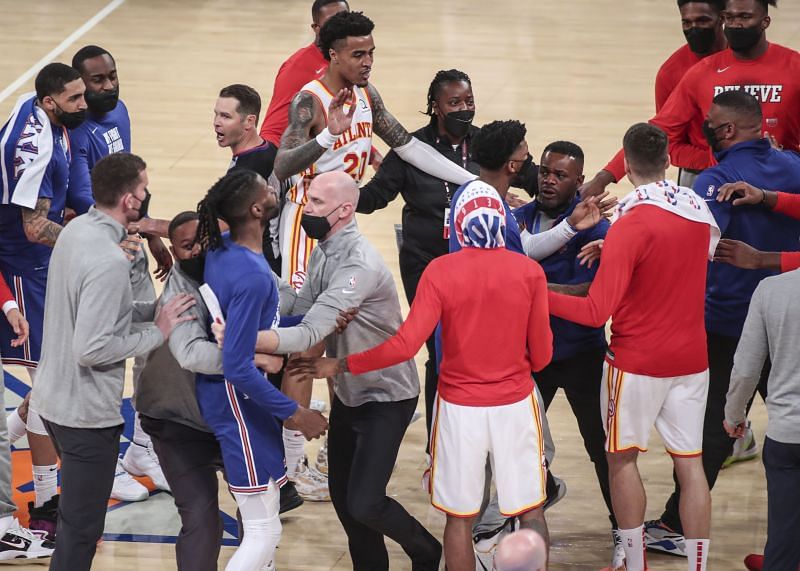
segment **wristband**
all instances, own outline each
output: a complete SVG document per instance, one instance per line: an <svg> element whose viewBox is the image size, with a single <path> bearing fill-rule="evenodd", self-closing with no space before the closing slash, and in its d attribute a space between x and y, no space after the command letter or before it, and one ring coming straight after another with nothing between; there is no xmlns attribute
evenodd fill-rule
<svg viewBox="0 0 800 571"><path fill-rule="evenodd" d="M762 188L761 187L762 197L762 198L760 202L762 204L766 202L766 196L767 198L766 191Z"/></svg>
<svg viewBox="0 0 800 571"><path fill-rule="evenodd" d="M338 138L338 136L331 134L327 127L317 135L315 139L318 144L323 148L327 149L331 148Z"/></svg>
<svg viewBox="0 0 800 571"><path fill-rule="evenodd" d="M4 304L2 305L2 309L3 313L7 316L13 309L19 310L19 309L18 305L15 300L9 300Z"/></svg>

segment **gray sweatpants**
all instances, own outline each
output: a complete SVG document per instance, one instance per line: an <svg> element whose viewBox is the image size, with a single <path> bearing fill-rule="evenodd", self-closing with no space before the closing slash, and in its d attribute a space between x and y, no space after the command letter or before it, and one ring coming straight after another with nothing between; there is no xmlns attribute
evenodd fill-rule
<svg viewBox="0 0 800 571"><path fill-rule="evenodd" d="M12 472L11 467L10 444L7 426L7 417L5 412L4 393L5 386L3 382L0 392L0 518L11 516L16 511L16 507L12 500ZM4 379L4 372L0 361L0 378Z"/></svg>

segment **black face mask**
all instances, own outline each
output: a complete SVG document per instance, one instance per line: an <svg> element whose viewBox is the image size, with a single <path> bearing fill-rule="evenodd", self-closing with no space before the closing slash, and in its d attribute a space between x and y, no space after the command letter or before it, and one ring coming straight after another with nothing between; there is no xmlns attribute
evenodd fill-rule
<svg viewBox="0 0 800 571"><path fill-rule="evenodd" d="M466 136L472 124L474 118L475 112L474 110L463 110L461 111L456 111L446 114L444 118L444 128L450 135L456 138L462 138Z"/></svg>
<svg viewBox="0 0 800 571"><path fill-rule="evenodd" d="M112 91L104 91L97 93L91 92L87 90L84 95L88 108L94 113L103 114L112 111L117 105L119 98L119 88Z"/></svg>
<svg viewBox="0 0 800 571"><path fill-rule="evenodd" d="M687 42L692 52L699 55L704 55L710 53L716 38L716 28L707 28L694 27L683 31Z"/></svg>
<svg viewBox="0 0 800 571"><path fill-rule="evenodd" d="M148 213L149 205L151 198L151 193L145 187L145 192L146 196L141 202L140 206L138 207L139 217L137 220L140 220L146 217Z"/></svg>
<svg viewBox="0 0 800 571"><path fill-rule="evenodd" d="M520 187L524 186L526 182L532 167L532 157L529 152L524 162L522 162L520 167L518 171L512 180L511 185L519 188Z"/></svg>
<svg viewBox="0 0 800 571"><path fill-rule="evenodd" d="M180 269L184 274L193 280L198 283L203 283L204 279L204 273L205 255L201 253L201 255L190 258L186 260L180 260L178 261Z"/></svg>
<svg viewBox="0 0 800 571"><path fill-rule="evenodd" d="M719 147L720 140L718 138L716 134L718 130L722 128L726 127L731 123L724 123L715 127L711 127L709 120L706 119L703 123L702 129L705 137L707 141L713 152L718 152L721 150Z"/></svg>
<svg viewBox="0 0 800 571"><path fill-rule="evenodd" d="M313 239L322 240L330 231L332 227L327 218L331 214L343 205L339 205L324 216L316 216L303 213L301 220L301 226L308 236Z"/></svg>
<svg viewBox="0 0 800 571"><path fill-rule="evenodd" d="M86 115L86 110L82 110L74 112L65 112L56 102L56 106L59 112L55 114L60 123L66 128L70 130L77 128L85 121Z"/></svg>
<svg viewBox="0 0 800 571"><path fill-rule="evenodd" d="M746 52L755 46L760 40L763 34L763 30L759 24L754 26L739 28L725 27L724 32L730 48L736 52Z"/></svg>

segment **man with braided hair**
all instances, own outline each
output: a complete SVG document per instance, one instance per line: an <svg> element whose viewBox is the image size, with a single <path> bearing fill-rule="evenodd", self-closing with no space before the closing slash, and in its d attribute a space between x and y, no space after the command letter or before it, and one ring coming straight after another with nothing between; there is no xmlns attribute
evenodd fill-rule
<svg viewBox="0 0 800 571"><path fill-rule="evenodd" d="M197 240L206 252L204 279L217 296L227 324L226 338L222 353L223 375L197 374L196 391L201 414L219 441L228 482L242 516L244 538L226 567L226 571L250 571L273 565L273 554L282 533L279 518L279 486L286 476L280 424L277 419L288 420L308 439L319 437L327 430L327 422L320 413L300 406L273 386L253 361L258 330L278 326L278 285L262 253L262 239L265 226L277 211L277 193L255 172L242 169L229 172L212 187L198 206L199 223ZM231 229L229 233L221 234L218 219L225 221Z"/></svg>

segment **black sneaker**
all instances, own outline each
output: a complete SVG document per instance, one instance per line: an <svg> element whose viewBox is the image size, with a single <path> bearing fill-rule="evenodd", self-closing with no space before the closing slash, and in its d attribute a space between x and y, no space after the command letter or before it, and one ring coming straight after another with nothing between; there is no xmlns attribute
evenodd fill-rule
<svg viewBox="0 0 800 571"><path fill-rule="evenodd" d="M56 495L46 502L40 507L34 507L34 502L28 502L28 508L30 516L29 529L41 533L46 540L55 541L59 500L60 496Z"/></svg>
<svg viewBox="0 0 800 571"><path fill-rule="evenodd" d="M50 557L55 549L55 544L33 533L27 528L21 527L18 521L15 518L12 526L0 539L0 561L20 559L30 559Z"/></svg>
<svg viewBox="0 0 800 571"><path fill-rule="evenodd" d="M287 481L280 489L280 500L279 515L297 508L304 504L304 500L298 493L294 485L291 481Z"/></svg>

